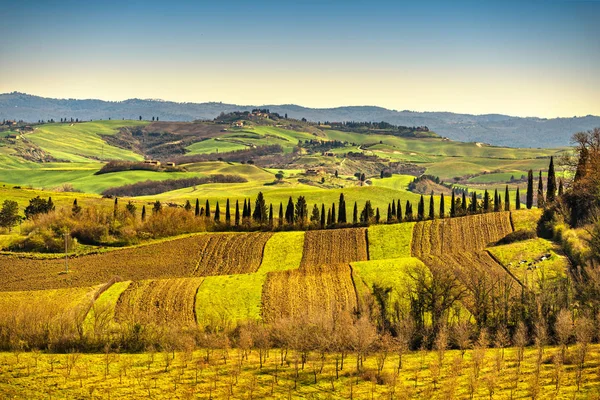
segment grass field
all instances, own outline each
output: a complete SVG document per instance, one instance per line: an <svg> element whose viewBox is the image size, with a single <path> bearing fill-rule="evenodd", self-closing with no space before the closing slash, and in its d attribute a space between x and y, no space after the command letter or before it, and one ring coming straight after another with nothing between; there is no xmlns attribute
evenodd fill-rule
<svg viewBox="0 0 600 400"><path fill-rule="evenodd" d="M369 260L375 260L392 259L406 257L411 257L411 248L412 234L414 223L400 223L402 224L382 225L372 226L368 228L369 247Z"/></svg>
<svg viewBox="0 0 600 400"><path fill-rule="evenodd" d="M580 389L577 388L577 368L571 364L555 367L551 360L560 350L551 346L545 349L539 375L536 368L537 349L526 347L522 363L517 363L517 350L513 348L470 350L462 357L459 350L446 351L440 364L437 352L412 352L403 356L402 369L398 372L398 356L389 353L385 359L381 374L377 374L377 353L367 357L361 372L356 374L353 357L339 370L339 354L309 354L305 368L296 370L296 361L301 355L291 351L282 367L278 356L267 357L260 369L258 351L252 351L247 360L242 359L242 353L235 350L226 351L223 358L216 355L207 361L205 351L166 353L125 354L77 354L73 355L0 353L0 397L36 399L63 398L127 398L131 399L212 398L252 399L267 398L310 398L314 399L347 398L365 399L378 398L417 399L455 398L498 399L553 398L576 399L596 399L600 394L600 381L597 370L600 348L594 344L582 371ZM575 355L577 348L570 348L568 354Z"/></svg>

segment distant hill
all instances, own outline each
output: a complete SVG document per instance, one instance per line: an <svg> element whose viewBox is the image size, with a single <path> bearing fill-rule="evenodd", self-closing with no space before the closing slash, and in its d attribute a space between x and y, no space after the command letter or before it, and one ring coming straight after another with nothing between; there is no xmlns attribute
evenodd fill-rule
<svg viewBox="0 0 600 400"><path fill-rule="evenodd" d="M296 105L261 105L260 108L267 108L282 115L287 114L291 118L305 118L310 121L385 121L396 125L409 126L426 126L432 131L457 141L482 142L496 145L516 147L556 147L569 145L571 135L576 132L587 130L600 126L600 117L596 116L545 119L532 117L524 118L495 114L478 115L460 114L445 112L427 112L397 111L375 106L351 106L321 109L309 108ZM132 99L116 102L98 100L54 99L14 92L0 95L0 119L11 119L31 121L66 118L93 119L130 119L158 117L164 121L189 121L199 119L213 119L222 112L243 111L258 107L251 105L237 105L214 102L204 103L178 103L169 101Z"/></svg>

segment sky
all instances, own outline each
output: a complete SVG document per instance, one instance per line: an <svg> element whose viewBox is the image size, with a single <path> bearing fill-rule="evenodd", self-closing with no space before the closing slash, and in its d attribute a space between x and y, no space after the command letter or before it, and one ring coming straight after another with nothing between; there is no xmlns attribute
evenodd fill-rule
<svg viewBox="0 0 600 400"><path fill-rule="evenodd" d="M519 116L558 117L600 115L600 1L364 1L348 0L266 1L64 1L2 0L0 30L0 93L16 91L54 98L96 98L106 100L123 100L129 98L149 98L185 102L219 101L238 104L297 104L310 107L332 107L348 105L375 105L397 110L442 111L476 114L498 113Z"/></svg>

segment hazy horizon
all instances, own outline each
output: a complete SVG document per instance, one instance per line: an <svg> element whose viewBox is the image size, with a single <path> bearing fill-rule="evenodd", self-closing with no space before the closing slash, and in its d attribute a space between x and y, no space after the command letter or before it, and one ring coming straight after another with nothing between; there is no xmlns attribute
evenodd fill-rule
<svg viewBox="0 0 600 400"><path fill-rule="evenodd" d="M158 1L85 4L73 1L26 1L4 6L4 21L0 28L0 51L10 56L0 59L0 92L18 91L44 97L121 101L132 98L201 103L218 102L244 105L295 104L313 108L372 105L397 110L450 112L472 114L499 114L548 118L600 115L600 73L600 27L596 24L600 11L600 2L556 1L503 2L498 4L428 2L419 5L385 1L375 3L330 1L283 4L269 1L249 4L237 1L223 4L184 1L162 4Z"/></svg>

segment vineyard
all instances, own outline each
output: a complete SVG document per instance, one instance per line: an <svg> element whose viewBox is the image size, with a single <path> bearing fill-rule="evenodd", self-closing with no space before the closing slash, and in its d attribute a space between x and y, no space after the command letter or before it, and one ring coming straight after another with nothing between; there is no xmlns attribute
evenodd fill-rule
<svg viewBox="0 0 600 400"><path fill-rule="evenodd" d="M120 322L148 322L160 325L169 324L177 324L182 326L195 324L195 313L194 308L196 293L202 282L203 278L181 278L177 279L133 281L129 286L119 297L115 311L115 321Z"/></svg>

